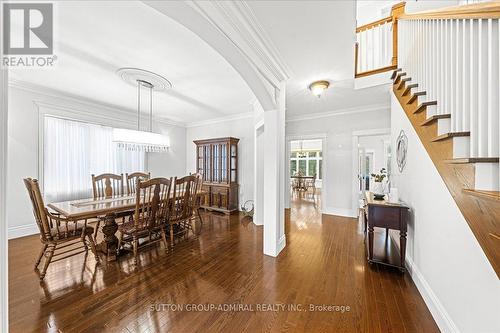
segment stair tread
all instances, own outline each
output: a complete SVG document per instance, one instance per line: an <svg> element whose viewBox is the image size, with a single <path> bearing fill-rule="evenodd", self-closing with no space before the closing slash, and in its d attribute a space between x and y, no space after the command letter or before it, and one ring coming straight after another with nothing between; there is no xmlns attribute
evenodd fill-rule
<svg viewBox="0 0 500 333"><path fill-rule="evenodd" d="M437 105L437 101L425 101L427 102L422 102L417 108L414 112L414 114L418 113L422 111L428 106Z"/></svg>
<svg viewBox="0 0 500 333"><path fill-rule="evenodd" d="M447 160L445 160L446 163L457 164L476 163L496 163L500 162L498 157L488 157L486 158L459 158Z"/></svg>
<svg viewBox="0 0 500 333"><path fill-rule="evenodd" d="M478 197L489 199L493 200L500 201L500 192L498 191L489 191L479 190L467 189L463 189L462 191L467 194L472 195Z"/></svg>
<svg viewBox="0 0 500 333"><path fill-rule="evenodd" d="M407 85L402 95L402 96L406 96L411 90L413 88L419 87L418 86L418 84L414 83L415 84L411 84Z"/></svg>
<svg viewBox="0 0 500 333"><path fill-rule="evenodd" d="M439 119L444 119L451 118L451 114L442 114L438 115L434 115L428 118L423 122L419 125L421 126L425 126L430 124L433 122L438 120Z"/></svg>
<svg viewBox="0 0 500 333"><path fill-rule="evenodd" d="M394 80L396 77L398 72L402 71L402 69L400 68L396 68L398 69L394 70L391 76L391 80Z"/></svg>
<svg viewBox="0 0 500 333"><path fill-rule="evenodd" d="M426 95L426 91L421 91L413 93L409 100L408 99L407 104L409 104L413 103L413 101L417 100L418 96L422 96Z"/></svg>
<svg viewBox="0 0 500 333"><path fill-rule="evenodd" d="M449 138L458 137L465 137L470 136L470 132L449 132L451 133L446 133L438 136L431 140L433 142L444 140Z"/></svg>

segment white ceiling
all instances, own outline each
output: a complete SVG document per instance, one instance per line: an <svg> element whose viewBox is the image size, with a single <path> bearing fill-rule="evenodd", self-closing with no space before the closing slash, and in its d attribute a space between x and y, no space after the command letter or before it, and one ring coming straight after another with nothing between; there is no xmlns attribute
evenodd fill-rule
<svg viewBox="0 0 500 333"><path fill-rule="evenodd" d="M356 18L356 1L247 1L250 7L280 53L284 61L291 70L291 77L287 86L287 115L295 116L313 113L325 113L389 103L388 86L380 86L358 90L354 90L354 49ZM330 87L321 98L314 97L308 89L308 85L315 80L327 80L331 83Z"/></svg>
<svg viewBox="0 0 500 333"><path fill-rule="evenodd" d="M245 82L224 58L188 29L139 1L56 1L55 22L55 53L58 57L56 67L48 70L14 70L10 73L12 78L131 110L135 109L137 96L135 88L121 81L114 71L121 67L137 67L152 71L164 76L172 82L173 88L167 93L156 93L154 99L154 114L172 120L186 123L207 120L251 111L250 102L254 100L254 95ZM290 79L287 85L287 115L296 116L318 113L328 113L372 105L389 104L388 88L384 86L355 90L353 82L354 56L353 52L356 10L354 1L247 1L249 6L290 71ZM320 99L311 94L307 87L312 81L323 79L331 81L331 86Z"/></svg>
<svg viewBox="0 0 500 333"><path fill-rule="evenodd" d="M55 3L55 53L58 57L57 64L53 69L41 70L11 70L11 78L80 96L97 101L133 110L137 104L136 89L122 81L114 72L121 67L137 67L152 71L164 76L172 82L174 88L168 93L154 93L154 114L176 121L185 122L198 121L251 111L250 102L254 100L254 95L236 71L214 50L189 30L141 2L135 1L63 1Z"/></svg>

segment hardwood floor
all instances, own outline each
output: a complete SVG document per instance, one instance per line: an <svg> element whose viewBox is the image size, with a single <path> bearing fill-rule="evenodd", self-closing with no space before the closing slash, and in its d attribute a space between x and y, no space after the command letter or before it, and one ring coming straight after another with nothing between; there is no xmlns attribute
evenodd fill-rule
<svg viewBox="0 0 500 333"><path fill-rule="evenodd" d="M125 255L116 262L96 265L92 256L78 256L52 264L49 268L44 283L40 284L33 270L33 264L40 246L36 235L9 241L9 260L10 332L286 332L439 332L436 325L408 274L403 275L394 269L368 265L365 255L362 226L354 219L321 215L310 199L294 196L292 208L286 213L287 246L277 259L262 255L262 229L241 216L205 215L205 224L199 237L191 237L178 243L173 251L166 252L158 245L140 251L139 263L136 269L131 255ZM191 304L241 304L247 307L230 311L188 311ZM263 303L302 306L302 311L258 311L258 306ZM309 305L335 305L349 307L349 311L310 311ZM168 308L166 304L184 305L184 310ZM385 237L383 232L377 237Z"/></svg>

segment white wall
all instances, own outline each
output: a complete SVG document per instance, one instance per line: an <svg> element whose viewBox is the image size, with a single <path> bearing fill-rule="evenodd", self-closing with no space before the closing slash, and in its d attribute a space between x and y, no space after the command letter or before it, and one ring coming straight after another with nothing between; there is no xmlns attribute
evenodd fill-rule
<svg viewBox="0 0 500 333"><path fill-rule="evenodd" d="M500 332L500 282L434 165L396 98L392 94L391 124L392 148L400 132L404 130L408 138L408 150L406 168L400 174L394 157L393 166L392 185L398 188L400 198L411 207L407 246L407 257L413 279L427 304L440 328L443 332L456 331L471 333L480 332Z"/></svg>
<svg viewBox="0 0 500 333"><path fill-rule="evenodd" d="M32 214L31 204L22 180L26 177L41 178L39 163L40 159L39 152L39 121L41 113L48 112L53 115L115 127L134 128L136 121L135 115L130 112L117 109L63 95L56 92L42 89L38 91L32 87L24 88L15 83L15 87L9 86L8 152L9 156L8 162L7 203L7 218L10 238L39 233ZM153 176L169 176L181 174L185 171L185 128L155 122L157 129L170 136L171 147L169 152L161 154L157 153L149 154L148 163Z"/></svg>
<svg viewBox="0 0 500 333"><path fill-rule="evenodd" d="M238 146L238 180L240 188L239 191L239 207L246 201L254 199L254 124L253 117L250 113L248 116L241 119L237 119L217 122L206 122L186 129L186 173L192 172L196 172L196 147L193 141L196 140L227 137L235 137L240 139Z"/></svg>
<svg viewBox="0 0 500 333"><path fill-rule="evenodd" d="M326 158L326 171L329 173L324 178L322 186L327 188L326 194L323 198L323 212L336 215L356 216L356 207L352 207L352 187L353 183L352 174L353 163L352 150L352 132L361 130L387 128L390 128L390 114L389 109L375 110L363 112L343 114L313 119L286 122L286 136L296 136L323 133L327 133L327 151L322 153Z"/></svg>
<svg viewBox="0 0 500 333"><path fill-rule="evenodd" d="M152 177L181 177L186 175L186 129L187 128L158 122L154 126L154 131L169 136L171 145L167 153L148 153L147 165L148 169L151 173Z"/></svg>

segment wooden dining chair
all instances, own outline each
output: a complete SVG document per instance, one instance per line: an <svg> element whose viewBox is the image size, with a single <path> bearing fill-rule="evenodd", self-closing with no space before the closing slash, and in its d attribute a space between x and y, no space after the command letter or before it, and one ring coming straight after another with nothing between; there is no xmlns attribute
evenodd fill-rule
<svg viewBox="0 0 500 333"><path fill-rule="evenodd" d="M150 173L136 172L130 174L126 173L125 176L127 195L135 194L136 190L136 187L137 179L139 179L142 181L149 180L150 178Z"/></svg>
<svg viewBox="0 0 500 333"><path fill-rule="evenodd" d="M196 196L194 199L194 204L192 218L194 220L197 218L200 222L200 231L203 224L203 221L200 213L202 204L204 203L206 194L203 191L203 175L200 173L195 173L192 175L196 177Z"/></svg>
<svg viewBox="0 0 500 333"><path fill-rule="evenodd" d="M92 181L93 195L94 199L102 198L106 198L114 196L123 194L123 174L118 175L109 173L105 173L96 176L93 174L91 175ZM97 241L97 235L100 225L102 218L97 218L96 225L94 233L94 240Z"/></svg>
<svg viewBox="0 0 500 333"><path fill-rule="evenodd" d="M123 174L118 175L109 173L106 173L95 176L93 173L92 177L93 195L94 199L99 198L107 197L111 197L115 195L119 195L123 194Z"/></svg>
<svg viewBox="0 0 500 333"><path fill-rule="evenodd" d="M198 181L197 177L193 175L189 175L181 178L175 178L173 182L172 205L168 221L169 226L171 247L174 248L174 227L181 229L183 229L176 233L182 233L189 230L193 230L191 223L193 215L193 212L196 206L196 198Z"/></svg>
<svg viewBox="0 0 500 333"><path fill-rule="evenodd" d="M51 262L55 262L84 252L88 253L89 246L98 263L100 258L97 255L94 240L92 236L93 232L93 228L87 225L87 220L78 221L66 219L52 213L45 207L37 179L27 178L23 180L26 187L31 201L35 220L39 229L42 248L38 257L35 263L35 270L37 269L44 255L45 259L44 265L40 274L40 280L44 279L48 267ZM83 243L78 247L73 247L80 242ZM65 254L62 258L58 256Z"/></svg>
<svg viewBox="0 0 500 333"><path fill-rule="evenodd" d="M310 190L308 189L312 189L312 194L313 198L315 198L316 190L316 184L315 186L316 178L316 173L315 175L314 173L313 178L309 178L305 179L305 184L306 192L307 192Z"/></svg>
<svg viewBox="0 0 500 333"><path fill-rule="evenodd" d="M134 259L134 263L137 264L137 256L139 244L139 240L143 238L149 238L148 245L152 242L160 241L164 242L165 249L168 249L165 231L166 227L166 222L169 218L170 206L170 195L172 180L165 178L155 178L150 180L142 181L138 177L136 185L136 203L133 218L119 226L120 235L118 245L118 250L123 243L129 243L133 249ZM157 236L155 239L151 237Z"/></svg>

